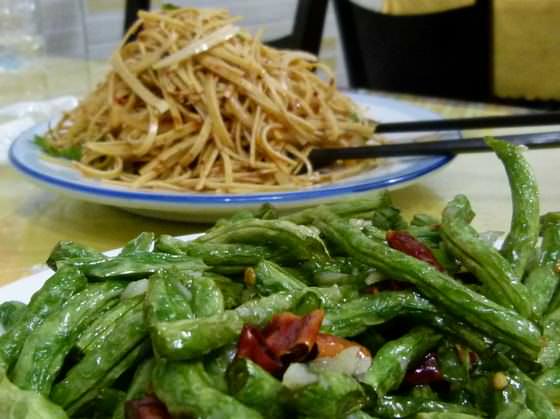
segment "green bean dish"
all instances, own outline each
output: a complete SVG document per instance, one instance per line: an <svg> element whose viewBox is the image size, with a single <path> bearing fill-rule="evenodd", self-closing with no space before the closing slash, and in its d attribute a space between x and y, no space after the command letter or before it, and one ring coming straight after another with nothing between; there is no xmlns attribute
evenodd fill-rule
<svg viewBox="0 0 560 419"><path fill-rule="evenodd" d="M477 232L471 223L475 215L467 197L458 194L438 216L419 214L405 221L385 191L284 215L269 205L219 221L204 234L191 241L145 232L125 245L119 255L111 257L71 241L59 242L46 262L55 272L25 305L16 301L0 304L0 419L52 419L75 418L118 419L251 418L419 418L423 419L516 418L557 418L560 398L560 212L540 215L537 182L519 147L504 142L487 139L508 174L513 206L511 228L502 240L490 240L488 235Z"/></svg>

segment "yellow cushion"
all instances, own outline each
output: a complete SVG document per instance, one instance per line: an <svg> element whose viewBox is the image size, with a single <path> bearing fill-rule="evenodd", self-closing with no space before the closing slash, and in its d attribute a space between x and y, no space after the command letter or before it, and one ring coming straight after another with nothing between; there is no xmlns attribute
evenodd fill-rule
<svg viewBox="0 0 560 419"><path fill-rule="evenodd" d="M385 0L382 11L385 13L395 15L406 15L423 14L441 12L468 6L472 6L475 2L475 0Z"/></svg>
<svg viewBox="0 0 560 419"><path fill-rule="evenodd" d="M496 0L494 5L494 92L498 97L513 98L540 99L547 100L560 98L560 0Z"/></svg>

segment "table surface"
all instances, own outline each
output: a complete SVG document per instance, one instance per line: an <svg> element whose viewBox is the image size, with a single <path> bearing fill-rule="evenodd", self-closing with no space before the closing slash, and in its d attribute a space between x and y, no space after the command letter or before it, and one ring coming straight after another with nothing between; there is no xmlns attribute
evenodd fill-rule
<svg viewBox="0 0 560 419"><path fill-rule="evenodd" d="M0 163L0 285L6 284L43 268L43 264L53 246L60 240L73 240L103 250L119 247L126 241L143 231L179 235L202 231L208 226L159 220L137 216L115 208L83 202L56 194L30 183L6 163ZM419 212L437 215L455 194L464 193L469 197L477 214L474 224L480 230L507 231L511 212L510 196L505 173L497 158L492 154L460 155L450 165L412 185L392 192L395 205L403 210L406 217ZM540 186L542 206L542 212L560 209L560 189L556 183L558 179L556 172L560 158L560 150L528 150L527 156L535 171ZM490 105L457 103L444 100L400 96L399 98L433 110L447 117L462 117L497 114L506 114L514 112L512 108ZM473 136L489 132L469 132Z"/></svg>

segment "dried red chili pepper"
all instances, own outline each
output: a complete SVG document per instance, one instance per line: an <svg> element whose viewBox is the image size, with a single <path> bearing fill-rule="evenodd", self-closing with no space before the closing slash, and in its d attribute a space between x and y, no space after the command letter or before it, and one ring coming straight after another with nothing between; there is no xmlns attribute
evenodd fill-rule
<svg viewBox="0 0 560 419"><path fill-rule="evenodd" d="M266 345L274 354L277 358L291 362L303 361L314 348L324 315L324 311L319 309L313 311L309 314L303 317L295 315L291 313L284 313L274 316L263 332L266 340Z"/></svg>
<svg viewBox="0 0 560 419"><path fill-rule="evenodd" d="M432 265L443 272L444 268L439 263L429 248L406 231L399 231L389 230L386 235L386 239L390 247L400 251Z"/></svg>
<svg viewBox="0 0 560 419"><path fill-rule="evenodd" d="M267 371L274 375L281 375L291 362L303 362L313 359L317 354L317 338L324 315L324 310L316 310L305 316L300 316L290 313L282 313L273 317L270 322L262 331L255 327L246 325L243 329L238 344L238 351L236 356L250 359Z"/></svg>
<svg viewBox="0 0 560 419"><path fill-rule="evenodd" d="M237 357L250 359L259 365L271 374L276 375L283 371L284 367L281 361L274 356L267 347L265 339L260 330L253 326L245 325L242 330L238 344Z"/></svg>
<svg viewBox="0 0 560 419"><path fill-rule="evenodd" d="M171 416L167 410L166 406L158 399L152 396L147 396L143 399L139 400L130 400L125 402L125 409L126 419L171 419Z"/></svg>
<svg viewBox="0 0 560 419"><path fill-rule="evenodd" d="M420 363L415 367L406 372L405 380L408 384L415 385L425 385L443 381L444 378L441 372L436 353L431 352L426 354Z"/></svg>

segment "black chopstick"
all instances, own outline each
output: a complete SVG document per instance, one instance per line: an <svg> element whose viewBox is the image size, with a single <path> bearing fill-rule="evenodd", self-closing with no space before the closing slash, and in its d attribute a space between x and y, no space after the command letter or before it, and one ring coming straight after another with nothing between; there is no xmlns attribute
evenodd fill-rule
<svg viewBox="0 0 560 419"><path fill-rule="evenodd" d="M314 149L309 153L309 158L315 169L325 166L337 160L352 159L361 159L383 157L396 157L422 155L450 155L462 153L469 153L491 151L482 138L472 138L470 139L442 140L438 141L398 143L368 146L340 148L332 148ZM530 148L547 148L560 147L560 131L552 132L524 134L501 136L497 138L519 145L525 145Z"/></svg>
<svg viewBox="0 0 560 419"><path fill-rule="evenodd" d="M423 131L435 131L460 130L490 128L516 127L523 126L554 125L560 125L560 112L535 113L531 113L515 115L482 117L432 120L401 122L381 123L376 126L376 133L418 132Z"/></svg>

